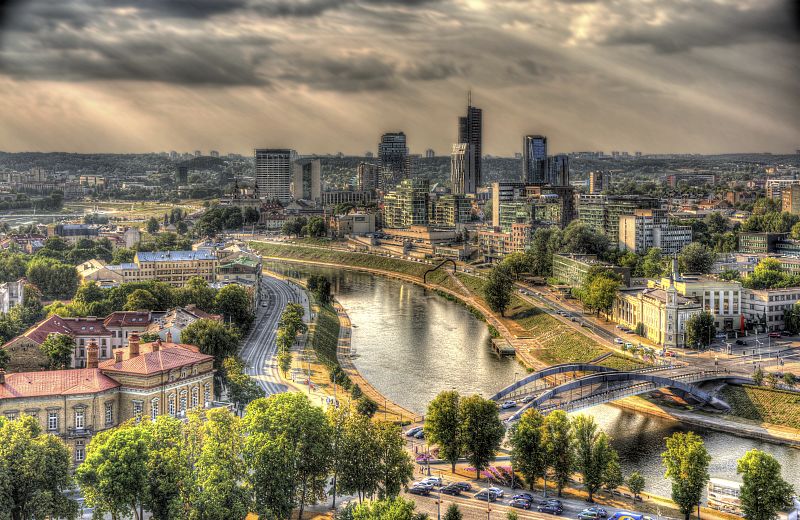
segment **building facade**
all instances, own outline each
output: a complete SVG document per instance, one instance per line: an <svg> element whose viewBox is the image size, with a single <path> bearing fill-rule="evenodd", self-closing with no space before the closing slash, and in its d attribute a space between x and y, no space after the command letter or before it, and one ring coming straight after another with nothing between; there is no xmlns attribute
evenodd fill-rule
<svg viewBox="0 0 800 520"><path fill-rule="evenodd" d="M580 287L584 282L586 276L591 269L598 267L612 272L619 275L624 285L630 286L630 269L626 267L615 266L598 260L596 255L554 254L552 268L553 277L563 283L572 287Z"/></svg>
<svg viewBox="0 0 800 520"><path fill-rule="evenodd" d="M297 158L296 152L291 149L257 149L254 151L255 157L255 170L256 186L260 197L270 200L276 200L284 204L292 200L291 188L293 165Z"/></svg>
<svg viewBox="0 0 800 520"><path fill-rule="evenodd" d="M547 173L547 137L539 135L527 135L523 137L523 182L527 184L536 184L540 185L548 182Z"/></svg>
<svg viewBox="0 0 800 520"><path fill-rule="evenodd" d="M291 193L293 200L305 200L319 202L321 198L321 161L318 159L304 159L302 160L296 160L292 165L292 172Z"/></svg>
<svg viewBox="0 0 800 520"><path fill-rule="evenodd" d="M7 313L14 307L23 303L24 297L24 293L25 279L20 279L15 282L6 282L0 284L0 313Z"/></svg>
<svg viewBox="0 0 800 520"><path fill-rule="evenodd" d="M800 286L780 289L742 289L742 306L745 319L752 325L758 325L769 331L779 331L785 328L784 312L800 301Z"/></svg>
<svg viewBox="0 0 800 520"><path fill-rule="evenodd" d="M600 194L607 188L606 184L606 180L607 174L602 171L591 171L589 174L589 194Z"/></svg>
<svg viewBox="0 0 800 520"><path fill-rule="evenodd" d="M455 194L475 194L477 187L477 177L475 160L472 145L471 143L459 143L453 145L451 156L451 178L452 192Z"/></svg>
<svg viewBox="0 0 800 520"><path fill-rule="evenodd" d="M393 188L403 180L409 178L411 167L409 153L406 140L406 136L403 132L383 133L378 148L378 155L381 179L381 184L380 189L385 191Z"/></svg>
<svg viewBox="0 0 800 520"><path fill-rule="evenodd" d="M620 215L619 220L619 234L618 247L622 250L630 250L637 254L644 254L650 249L654 247L660 248L665 255L673 255L679 252L692 241L692 231L690 226L675 226L669 225L667 216L665 211L660 209L637 209L630 215Z"/></svg>
<svg viewBox="0 0 800 520"><path fill-rule="evenodd" d="M378 165L370 163L360 162L357 168L357 186L359 190L366 191L374 191L378 189L379 185L379 170Z"/></svg>
<svg viewBox="0 0 800 520"><path fill-rule="evenodd" d="M471 182L466 183L466 187L472 187L472 191L467 191L459 192L454 189L454 193L474 193L476 188L482 184L482 109L471 106L471 98L468 102L466 115L459 118L458 144L468 144L464 151L470 156L469 163L472 169ZM455 145L453 151L455 154Z"/></svg>
<svg viewBox="0 0 800 520"><path fill-rule="evenodd" d="M394 191L388 192L384 197L384 206L383 225L387 228L407 228L413 226L423 226L429 224L429 194L430 188L428 179L406 179L401 182Z"/></svg>

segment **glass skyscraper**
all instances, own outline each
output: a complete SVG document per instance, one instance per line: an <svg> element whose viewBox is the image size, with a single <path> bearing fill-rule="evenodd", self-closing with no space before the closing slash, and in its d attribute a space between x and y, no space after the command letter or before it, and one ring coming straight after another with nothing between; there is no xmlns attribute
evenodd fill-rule
<svg viewBox="0 0 800 520"><path fill-rule="evenodd" d="M543 184L548 183L547 150L547 137L539 135L526 135L523 139L523 176L522 181L528 184Z"/></svg>
<svg viewBox="0 0 800 520"><path fill-rule="evenodd" d="M466 185L478 187L482 182L482 110L471 105L471 94L468 99L468 103L466 116L459 118L459 128L458 143L466 143L470 145L474 175L474 180L471 182L467 181Z"/></svg>

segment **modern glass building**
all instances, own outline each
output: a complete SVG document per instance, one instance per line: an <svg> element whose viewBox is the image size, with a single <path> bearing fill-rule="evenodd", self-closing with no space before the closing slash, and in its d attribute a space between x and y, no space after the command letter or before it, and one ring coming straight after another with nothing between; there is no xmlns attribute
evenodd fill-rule
<svg viewBox="0 0 800 520"><path fill-rule="evenodd" d="M476 187L481 185L482 181L482 110L471 105L471 96L468 102L466 117L459 117L459 129L458 142L471 145L470 155L474 166L474 179L472 183Z"/></svg>
<svg viewBox="0 0 800 520"><path fill-rule="evenodd" d="M523 137L523 177L522 181L528 184L544 184L548 182L547 154L547 137L539 135L527 135Z"/></svg>

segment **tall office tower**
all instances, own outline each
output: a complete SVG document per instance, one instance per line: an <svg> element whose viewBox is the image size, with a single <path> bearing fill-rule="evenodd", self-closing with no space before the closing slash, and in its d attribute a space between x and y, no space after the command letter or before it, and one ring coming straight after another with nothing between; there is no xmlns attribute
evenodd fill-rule
<svg viewBox="0 0 800 520"><path fill-rule="evenodd" d="M569 186L569 157L565 154L558 154L547 158L548 176L550 186Z"/></svg>
<svg viewBox="0 0 800 520"><path fill-rule="evenodd" d="M547 183L547 137L539 135L528 135L523 137L523 182L530 184L537 184L539 185Z"/></svg>
<svg viewBox="0 0 800 520"><path fill-rule="evenodd" d="M796 184L792 184L785 187L781 190L782 210L783 212L787 212L793 214L800 214L800 185Z"/></svg>
<svg viewBox="0 0 800 520"><path fill-rule="evenodd" d="M408 149L406 141L406 135L402 132L382 134L378 149L378 155L381 172L381 183L380 188L385 191L392 189L403 180L410 176L410 161L408 155Z"/></svg>
<svg viewBox="0 0 800 520"><path fill-rule="evenodd" d="M290 189L292 178L292 166L297 157L296 151L289 149L255 149L255 166L256 186L261 197L270 200L277 200L285 205L293 199Z"/></svg>
<svg viewBox="0 0 800 520"><path fill-rule="evenodd" d="M469 143L459 143L453 145L451 156L451 173L452 193L457 194L474 194L477 188L476 177L476 165L474 161L473 145Z"/></svg>
<svg viewBox="0 0 800 520"><path fill-rule="evenodd" d="M320 159L304 159L302 160L296 160L292 165L292 174L291 193L294 200L320 201L321 197L321 163Z"/></svg>
<svg viewBox="0 0 800 520"><path fill-rule="evenodd" d="M220 156L219 152L215 150L211 150L210 152L210 156L215 158L219 158Z"/></svg>
<svg viewBox="0 0 800 520"><path fill-rule="evenodd" d="M179 185L186 185L188 181L188 169L189 169L187 165L178 165L176 175L176 183Z"/></svg>
<svg viewBox="0 0 800 520"><path fill-rule="evenodd" d="M458 142L472 145L471 154L475 172L475 187L482 185L482 110L471 105L471 93L468 94L468 102L466 117L459 117L459 129Z"/></svg>
<svg viewBox="0 0 800 520"><path fill-rule="evenodd" d="M435 156L435 152L433 149L429 148L427 150L426 148L425 157L428 158L434 158Z"/></svg>
<svg viewBox="0 0 800 520"><path fill-rule="evenodd" d="M379 185L379 170L378 165L369 163L361 162L357 168L357 181L358 189L362 191L373 191L377 189Z"/></svg>
<svg viewBox="0 0 800 520"><path fill-rule="evenodd" d="M601 194L604 189L606 189L605 182L605 176L604 172L600 171L591 171L589 174L589 194Z"/></svg>

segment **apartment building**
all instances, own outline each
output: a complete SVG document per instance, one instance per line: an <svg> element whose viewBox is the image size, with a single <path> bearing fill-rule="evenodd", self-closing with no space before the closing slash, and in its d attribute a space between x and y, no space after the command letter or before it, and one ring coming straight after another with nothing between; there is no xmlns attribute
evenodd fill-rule
<svg viewBox="0 0 800 520"><path fill-rule="evenodd" d="M743 288L742 293L742 305L744 317L749 324L756 324L768 331L779 331L785 328L784 313L800 300L800 286L780 289L753 289Z"/></svg>

